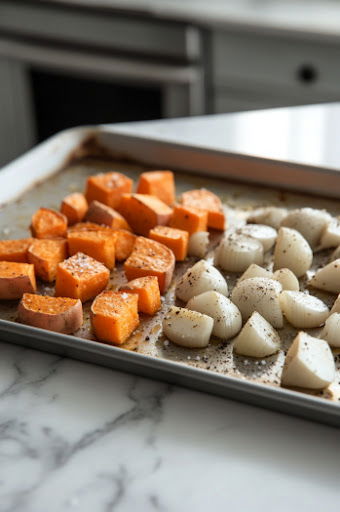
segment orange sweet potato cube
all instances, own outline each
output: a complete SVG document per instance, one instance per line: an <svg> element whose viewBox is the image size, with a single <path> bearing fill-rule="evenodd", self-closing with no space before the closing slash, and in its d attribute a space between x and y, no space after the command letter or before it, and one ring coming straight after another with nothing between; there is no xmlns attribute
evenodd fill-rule
<svg viewBox="0 0 340 512"><path fill-rule="evenodd" d="M28 261L27 256L28 248L33 241L33 238L26 238L28 239L5 240L0 240L0 261L16 262L20 262L24 263Z"/></svg>
<svg viewBox="0 0 340 512"><path fill-rule="evenodd" d="M115 264L115 252L116 236L114 232L100 230L96 231L69 231L67 237L70 255L73 255L79 252L86 254L96 259L110 269L114 268Z"/></svg>
<svg viewBox="0 0 340 512"><path fill-rule="evenodd" d="M181 205L177 205L174 207L173 214L169 223L170 226L176 228L181 229L188 232L190 235L195 232L207 230L207 220L208 216L206 211L199 210L195 208L187 207Z"/></svg>
<svg viewBox="0 0 340 512"><path fill-rule="evenodd" d="M47 208L41 208L33 214L31 222L31 231L33 236L41 239L48 238L52 238L65 237L67 230L67 220L66 216L59 212L55 210Z"/></svg>
<svg viewBox="0 0 340 512"><path fill-rule="evenodd" d="M164 226L155 226L149 233L149 238L156 241L161 243L166 246L170 248L173 252L177 261L182 261L187 257L189 235L188 232L180 229Z"/></svg>
<svg viewBox="0 0 340 512"><path fill-rule="evenodd" d="M93 201L96 200L115 209L119 205L122 194L131 192L133 183L131 179L121 173L115 172L108 172L90 176L87 180L85 196L89 204Z"/></svg>
<svg viewBox="0 0 340 512"><path fill-rule="evenodd" d="M68 220L68 224L71 225L82 221L85 216L88 209L88 204L85 196L81 193L76 192L68 195L63 199L60 210L62 214L66 216Z"/></svg>
<svg viewBox="0 0 340 512"><path fill-rule="evenodd" d="M62 262L58 264L57 270L55 292L55 296L69 297L79 299L84 302L93 298L101 292L108 284L110 274L108 269L100 262L82 253L78 253Z"/></svg>
<svg viewBox="0 0 340 512"><path fill-rule="evenodd" d="M105 291L97 296L91 307L91 322L94 333L97 339L104 342L120 345L125 342L134 330L139 325L138 306L138 295L130 294L123 292Z"/></svg>
<svg viewBox="0 0 340 512"><path fill-rule="evenodd" d="M0 261L0 299L9 300L21 298L24 293L34 293L37 289L33 264L24 263Z"/></svg>
<svg viewBox="0 0 340 512"><path fill-rule="evenodd" d="M225 230L225 215L224 215L222 202L218 196L209 190L202 188L203 189L190 190L182 194L180 201L183 206L192 208L196 208L207 212L208 215L207 226L214 229L221 230Z"/></svg>
<svg viewBox="0 0 340 512"><path fill-rule="evenodd" d="M172 206L175 200L175 188L174 177L173 172L169 171L160 170L158 171L150 171L142 173L139 180L137 188L137 193L153 195L157 197L165 203L170 206Z"/></svg>
<svg viewBox="0 0 340 512"><path fill-rule="evenodd" d="M171 217L172 209L158 198L157 197L145 194L123 194L119 208L119 211L127 221L135 233L146 236L148 236L150 229L157 225L166 225Z"/></svg>
<svg viewBox="0 0 340 512"><path fill-rule="evenodd" d="M128 293L133 293L137 294L138 298L138 311L149 315L153 315L160 309L161 305L160 290L159 291L158 278L155 276L147 276L132 280L125 285L119 289Z"/></svg>
<svg viewBox="0 0 340 512"><path fill-rule="evenodd" d="M34 265L35 272L38 277L44 281L50 282L55 281L58 264L67 258L67 241L62 239L58 240L48 239L35 239L29 247L28 252L28 261Z"/></svg>

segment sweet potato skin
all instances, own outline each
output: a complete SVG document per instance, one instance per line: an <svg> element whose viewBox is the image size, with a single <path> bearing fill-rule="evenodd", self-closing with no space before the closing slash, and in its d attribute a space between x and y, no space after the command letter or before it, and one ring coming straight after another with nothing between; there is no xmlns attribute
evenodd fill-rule
<svg viewBox="0 0 340 512"><path fill-rule="evenodd" d="M175 200L175 188L174 177L173 172L164 170L157 171L150 171L142 173L139 180L137 187L137 193L144 194L148 194L156 196L166 204L172 206Z"/></svg>
<svg viewBox="0 0 340 512"><path fill-rule="evenodd" d="M123 292L103 291L93 302L91 308L91 322L92 328L97 339L104 342L119 345L125 342L134 330L139 325L138 306L138 296L133 294L128 294Z"/></svg>
<svg viewBox="0 0 340 512"><path fill-rule="evenodd" d="M124 229L130 231L132 230L129 225L123 216L112 208L98 201L92 201L90 205L86 217L86 221L96 223L100 225L105 225L113 229Z"/></svg>
<svg viewBox="0 0 340 512"><path fill-rule="evenodd" d="M89 205L92 201L96 200L115 209L119 206L122 194L131 192L133 183L131 179L121 173L115 172L111 172L107 173L104 173L91 176L87 179L85 195Z"/></svg>
<svg viewBox="0 0 340 512"><path fill-rule="evenodd" d="M68 226L82 221L85 216L88 209L88 205L87 201L85 197L82 193L76 192L66 196L63 200L61 205L60 212L66 216L68 221Z"/></svg>
<svg viewBox="0 0 340 512"><path fill-rule="evenodd" d="M120 205L118 209L136 234L147 236L150 230L157 225L166 225L171 217L172 209L158 198L157 197L145 194L123 194Z"/></svg>
<svg viewBox="0 0 340 512"><path fill-rule="evenodd" d="M82 325L83 321L83 315L82 304L80 300L67 298L42 296L25 293L20 302L18 308L18 321L24 324L43 329L66 334L71 334L78 330Z"/></svg>
<svg viewBox="0 0 340 512"><path fill-rule="evenodd" d="M25 292L31 293L36 291L36 282L34 270L34 266L32 264L12 262L0 262L0 300L13 300L21 298Z"/></svg>
<svg viewBox="0 0 340 512"><path fill-rule="evenodd" d="M62 262L68 255L67 241L63 239L59 240L50 239L34 239L28 250L28 261L34 265L35 273L41 280L49 282L55 281L57 268L58 263Z"/></svg>
<svg viewBox="0 0 340 512"><path fill-rule="evenodd" d="M169 248L158 242L142 237L138 237L135 243L134 248L131 254L124 264L124 270L128 281L138 278L148 276L155 276L158 278L159 286L161 294L165 292L169 286L171 282L175 265L175 258L173 253Z"/></svg>
<svg viewBox="0 0 340 512"><path fill-rule="evenodd" d="M38 238L52 238L65 237L67 230L67 220L66 216L59 212L55 210L47 208L40 208L33 214L30 227L33 237Z"/></svg>
<svg viewBox="0 0 340 512"><path fill-rule="evenodd" d="M0 240L0 261L19 262L24 263L28 263L27 251L28 253L28 248L31 244L33 242L33 238L25 238L27 239L7 240Z"/></svg>

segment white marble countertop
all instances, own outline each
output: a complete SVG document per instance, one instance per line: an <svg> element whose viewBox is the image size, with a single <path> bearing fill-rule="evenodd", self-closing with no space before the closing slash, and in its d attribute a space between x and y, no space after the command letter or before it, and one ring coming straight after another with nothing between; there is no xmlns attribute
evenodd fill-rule
<svg viewBox="0 0 340 512"><path fill-rule="evenodd" d="M98 9L102 8L115 11L122 11L145 15L149 17L177 20L192 23L197 23L203 26L217 26L240 31L269 31L280 32L306 38L339 39L340 5L339 0L212 0L208 2L204 0L39 0L43 3L57 3L70 6L80 6Z"/></svg>
<svg viewBox="0 0 340 512"><path fill-rule="evenodd" d="M225 510L285 512L289 510L336 512L339 507L339 432L335 429L192 391L19 347L0 343L0 512L57 512L62 511L101 512L188 511ZM201 136L211 141L214 136L214 119L200 119L187 130L188 120L154 122L165 138L197 143ZM120 128L133 133L148 133L148 122ZM223 116L217 116L215 130L220 129ZM223 140L212 145L223 147Z"/></svg>

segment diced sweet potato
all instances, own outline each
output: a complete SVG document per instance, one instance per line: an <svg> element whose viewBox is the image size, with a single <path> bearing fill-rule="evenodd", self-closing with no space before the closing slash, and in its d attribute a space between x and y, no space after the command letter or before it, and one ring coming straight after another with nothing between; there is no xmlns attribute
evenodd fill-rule
<svg viewBox="0 0 340 512"><path fill-rule="evenodd" d="M85 216L88 209L88 205L87 201L85 197L82 193L77 192L68 195L63 199L60 210L62 214L66 216L68 220L68 224L71 225L82 221Z"/></svg>
<svg viewBox="0 0 340 512"><path fill-rule="evenodd" d="M118 230L115 232L116 236L115 253L117 261L123 261L127 259L130 255L132 251L137 237L129 231L122 230Z"/></svg>
<svg viewBox="0 0 340 512"><path fill-rule="evenodd" d="M131 192L132 190L133 181L123 174L116 172L111 172L107 173L103 173L91 176L87 179L86 190L85 196L89 204L93 201L96 200L113 208L117 208L120 202L122 194Z"/></svg>
<svg viewBox="0 0 340 512"><path fill-rule="evenodd" d="M67 241L63 239L58 240L56 239L35 239L29 247L28 252L28 261L34 265L35 272L38 277L44 281L53 282L56 278L56 273L58 264L66 259L68 255L67 246Z"/></svg>
<svg viewBox="0 0 340 512"><path fill-rule="evenodd" d="M180 205L175 205L172 216L169 223L170 226L176 228L186 231L190 234L200 231L207 231L207 218L208 216L206 211L199 210L195 208L187 207Z"/></svg>
<svg viewBox="0 0 340 512"><path fill-rule="evenodd" d="M156 276L147 276L132 280L119 289L128 293L134 293L138 295L138 311L149 315L153 315L160 309L161 305L161 301L158 280Z"/></svg>
<svg viewBox="0 0 340 512"><path fill-rule="evenodd" d="M113 229L123 229L131 231L131 229L127 222L121 214L112 208L98 201L92 201L89 207L86 217L87 221L99 224L100 225L105 225Z"/></svg>
<svg viewBox="0 0 340 512"><path fill-rule="evenodd" d="M79 299L84 302L93 298L107 286L110 274L108 269L100 262L82 253L78 253L58 265L57 270L55 296L68 297Z"/></svg>
<svg viewBox="0 0 340 512"><path fill-rule="evenodd" d="M148 276L156 276L158 279L160 291L162 294L168 287L172 279L175 263L175 258L173 252L167 247L153 240L142 237L138 237L135 243L133 250L131 254L124 264L124 268L126 276L129 281L138 278Z"/></svg>
<svg viewBox="0 0 340 512"><path fill-rule="evenodd" d="M149 233L149 238L161 243L166 246L170 248L173 252L177 261L182 261L187 257L189 235L188 232L180 229L164 226L155 226Z"/></svg>
<svg viewBox="0 0 340 512"><path fill-rule="evenodd" d="M102 225L92 222L82 222L74 225L68 228L68 233L78 231L103 231L112 232L112 228L107 227L109 226Z"/></svg>
<svg viewBox="0 0 340 512"><path fill-rule="evenodd" d="M110 269L114 268L115 264L115 251L116 237L115 232L108 232L100 230L96 231L76 231L68 232L67 238L70 256L80 252L81 252L94 258Z"/></svg>
<svg viewBox="0 0 340 512"><path fill-rule="evenodd" d="M143 194L123 194L119 208L120 212L132 228L135 233L147 236L150 230L157 225L166 225L171 217L172 212L171 208L155 196Z"/></svg>
<svg viewBox="0 0 340 512"><path fill-rule="evenodd" d="M34 265L26 263L10 262L0 261L0 299L7 300L18 299L22 297L24 293L29 292L27 293L36 292L36 282L34 270Z"/></svg>
<svg viewBox="0 0 340 512"><path fill-rule="evenodd" d="M225 217L222 204L220 198L210 191L203 188L204 189L191 190L182 194L180 201L184 207L195 208L206 211L208 215L207 226L214 229L221 230L225 230Z"/></svg>
<svg viewBox="0 0 340 512"><path fill-rule="evenodd" d="M0 261L16 262L20 262L24 263L28 261L27 258L27 253L29 245L33 242L33 238L25 238L27 239L7 240L0 240Z"/></svg>
<svg viewBox="0 0 340 512"><path fill-rule="evenodd" d="M97 296L91 307L91 322L94 333L98 340L119 345L125 342L134 330L139 325L138 306L138 295L121 292L105 291Z"/></svg>
<svg viewBox="0 0 340 512"><path fill-rule="evenodd" d="M156 196L165 203L170 206L172 206L175 200L175 188L174 177L173 172L169 171L151 171L141 173L137 188L137 193L143 194L147 194L151 195Z"/></svg>
<svg viewBox="0 0 340 512"><path fill-rule="evenodd" d="M66 216L59 212L55 210L46 208L41 208L36 211L32 217L31 226L31 231L33 236L41 239L48 238L52 238L65 237L67 230L67 220Z"/></svg>
<svg viewBox="0 0 340 512"><path fill-rule="evenodd" d="M83 313L81 300L62 297L54 297L25 293L22 298L18 308L18 321L24 324L48 330L66 334L71 334L78 330L81 326L83 322Z"/></svg>

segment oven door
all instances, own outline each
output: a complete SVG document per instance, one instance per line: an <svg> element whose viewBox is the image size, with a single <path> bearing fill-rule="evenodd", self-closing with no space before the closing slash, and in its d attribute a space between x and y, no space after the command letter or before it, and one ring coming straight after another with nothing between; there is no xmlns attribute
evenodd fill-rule
<svg viewBox="0 0 340 512"><path fill-rule="evenodd" d="M111 55L107 52L79 49L57 45L17 40L10 38L0 37L0 77L1 81L0 100L0 135L2 142L0 150L0 166L20 154L42 138L36 101L34 101L36 81L32 80L32 76L56 77L61 76L70 80L94 81L113 86L110 101L115 102L115 87L145 90L156 90L160 100L160 117L176 117L205 114L204 74L201 65L197 63L178 64L166 59L159 59ZM133 119L95 119L88 120L89 123L110 122ZM78 123L72 121L72 105L70 105L70 126ZM49 111L39 113L48 122ZM135 120L143 119L136 110ZM57 98L51 98L51 102L56 102ZM87 101L91 102L91 94ZM86 102L82 108L87 108ZM45 82L39 79L40 84Z"/></svg>

